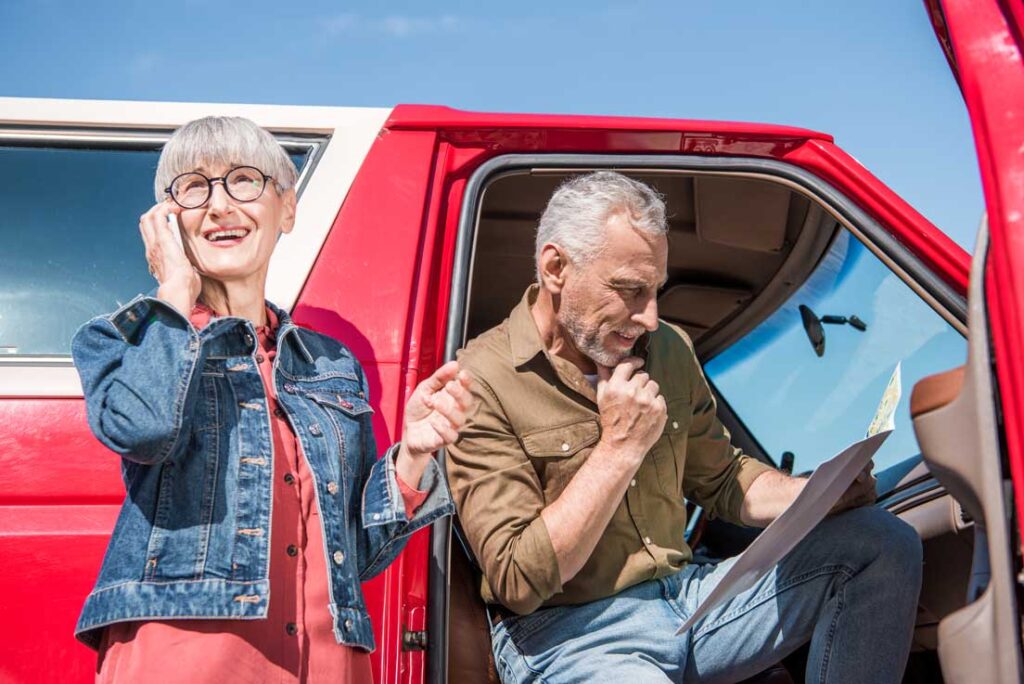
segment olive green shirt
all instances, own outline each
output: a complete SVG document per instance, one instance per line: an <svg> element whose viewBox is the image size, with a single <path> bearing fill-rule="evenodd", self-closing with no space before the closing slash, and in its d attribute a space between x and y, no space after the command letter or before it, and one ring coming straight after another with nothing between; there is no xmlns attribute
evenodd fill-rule
<svg viewBox="0 0 1024 684"><path fill-rule="evenodd" d="M716 405L686 333L663 321L655 332L638 341L638 354L647 356L644 370L658 383L667 402L668 416L664 432L644 459L582 571L562 586L556 556L541 511L558 497L588 457L601 436L595 390L574 363L547 353L530 311L538 290L533 285L504 322L474 339L459 355L460 364L474 376L473 392L480 405L448 453L447 470L461 525L483 572L482 597L524 615L544 606L583 603L607 597L639 582L676 573L693 558L684 538L686 515L684 496L702 506L708 514L740 524L740 505L752 480L771 467L740 453L716 416Z"/></svg>

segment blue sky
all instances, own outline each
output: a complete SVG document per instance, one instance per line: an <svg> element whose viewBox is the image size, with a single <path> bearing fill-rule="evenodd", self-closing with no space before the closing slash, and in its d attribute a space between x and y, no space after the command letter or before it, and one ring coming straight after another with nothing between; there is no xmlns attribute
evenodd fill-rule
<svg viewBox="0 0 1024 684"><path fill-rule="evenodd" d="M754 2L463 2L278 2L217 3L195 0L166 3L38 0L0 1L0 95L9 96L387 106L410 101L484 110L640 115L740 120L799 125L832 133L838 143L966 248L971 249L983 205L969 122L962 100L919 0L863 0L854 3Z"/></svg>

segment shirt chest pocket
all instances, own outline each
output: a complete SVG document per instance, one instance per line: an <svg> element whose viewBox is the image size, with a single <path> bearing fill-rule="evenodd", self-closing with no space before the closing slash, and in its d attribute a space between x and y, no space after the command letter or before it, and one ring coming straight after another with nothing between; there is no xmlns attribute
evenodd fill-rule
<svg viewBox="0 0 1024 684"><path fill-rule="evenodd" d="M588 455L600 437L600 428L596 417L532 431L520 437L524 449L539 477L548 503L556 499L585 461Z"/></svg>
<svg viewBox="0 0 1024 684"><path fill-rule="evenodd" d="M652 448L650 455L661 491L666 495L674 499L682 498L682 484L686 458L687 438L691 417L690 401L686 397L667 400L667 420L662 435Z"/></svg>

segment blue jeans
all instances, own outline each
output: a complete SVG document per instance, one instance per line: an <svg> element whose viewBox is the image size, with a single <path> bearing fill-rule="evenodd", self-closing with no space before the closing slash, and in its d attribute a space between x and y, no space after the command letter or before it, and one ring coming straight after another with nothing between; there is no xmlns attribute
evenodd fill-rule
<svg viewBox="0 0 1024 684"><path fill-rule="evenodd" d="M881 509L865 507L827 518L753 588L712 610L687 633L676 637L674 633L714 588L733 561L688 566L675 575L635 585L614 596L583 605L546 608L529 615L507 618L491 629L495 661L503 682L589 683L680 682L723 683L739 681L766 669L809 640L806 682L898 684L905 667L914 625L921 580L922 546L914 529Z"/></svg>

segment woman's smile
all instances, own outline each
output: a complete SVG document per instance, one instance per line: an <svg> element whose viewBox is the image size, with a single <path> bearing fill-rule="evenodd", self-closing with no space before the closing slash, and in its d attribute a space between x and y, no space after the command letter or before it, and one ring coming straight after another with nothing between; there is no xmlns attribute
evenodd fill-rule
<svg viewBox="0 0 1024 684"><path fill-rule="evenodd" d="M212 246L220 248L229 248L242 243L253 230L243 226L218 226L204 231L202 237Z"/></svg>

